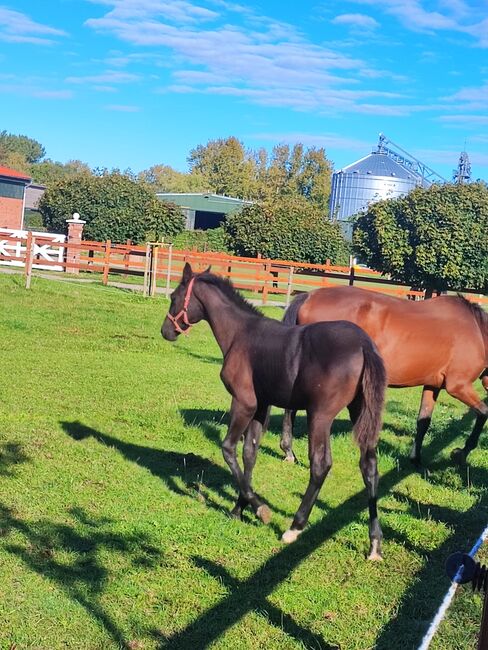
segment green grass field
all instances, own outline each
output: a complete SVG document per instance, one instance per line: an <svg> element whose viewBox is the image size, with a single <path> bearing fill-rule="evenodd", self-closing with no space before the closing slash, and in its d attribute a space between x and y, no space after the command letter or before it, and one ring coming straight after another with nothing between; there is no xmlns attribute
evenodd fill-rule
<svg viewBox="0 0 488 650"><path fill-rule="evenodd" d="M368 548L366 497L358 467L358 455L345 414L337 420L333 440L334 464L303 536L292 546L284 547L279 538L293 517L308 478L304 417L299 418L295 450L302 464L295 467L282 462L279 447L280 413L275 410L257 462L254 484L275 515L267 528L249 516L244 523L228 518L236 493L219 449L230 399L219 380L220 353L205 322L195 327L190 336L170 345L158 333L169 303L108 287L54 282L33 277L31 290L23 289L23 276L0 275L0 347L2 361L0 415L0 650L205 648L278 650L297 648L356 650L416 649L449 584L443 562L452 551L468 550L488 521L488 450L486 433L466 468L452 467L449 452L463 442L474 418L446 395L440 399L425 446L425 471L414 472L407 459L420 394L419 390L390 391L380 445L380 514L384 535L384 563L368 563L365 558ZM431 647L435 650L474 650L481 613L481 597L463 586ZM283 312L275 308L265 313L279 318Z"/></svg>

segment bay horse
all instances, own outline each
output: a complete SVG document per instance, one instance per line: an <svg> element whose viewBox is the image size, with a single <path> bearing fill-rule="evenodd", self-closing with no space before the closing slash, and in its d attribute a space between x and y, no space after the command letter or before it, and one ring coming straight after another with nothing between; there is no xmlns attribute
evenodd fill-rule
<svg viewBox="0 0 488 650"><path fill-rule="evenodd" d="M385 363L389 387L403 387L424 386L418 415L416 433L410 455L412 462L420 466L422 442L429 426L440 389L446 389L448 393L473 409L477 415L474 427L463 449L455 449L452 454L453 460L462 463L476 446L488 414L488 407L479 397L471 384L479 377L488 392L488 315L477 305L470 302L462 296L444 296L424 301L411 301L352 286L338 286L320 289L298 295L288 307L283 319L286 324L308 324L321 321L349 320L364 329L374 341ZM292 449L292 434L295 412L286 410L283 425L281 447L289 461L293 462L295 458Z"/></svg>
<svg viewBox="0 0 488 650"><path fill-rule="evenodd" d="M360 469L368 493L370 550L369 559L381 559L381 544L382 534L377 512L377 493L378 479L376 447L381 425L381 416L386 386L386 374L382 360L368 334L350 322L316 323L305 326L292 326L266 317L248 302L235 290L230 282L207 271L195 274L187 262L180 283L172 293L170 308L161 328L162 337L174 342L181 333L187 333L191 326L203 319L208 322L223 355L222 382L232 397L229 428L222 445L223 456L231 471L240 493L231 514L238 519L249 504L258 518L268 524L272 513L253 490L251 483L257 452L271 405L285 408L306 410L308 417L310 473L308 486L290 528L281 537L286 544L295 541L304 528L323 483L332 465L330 431L333 420L344 407L348 407L356 440L360 449ZM236 447L243 436L243 470L237 461Z"/></svg>

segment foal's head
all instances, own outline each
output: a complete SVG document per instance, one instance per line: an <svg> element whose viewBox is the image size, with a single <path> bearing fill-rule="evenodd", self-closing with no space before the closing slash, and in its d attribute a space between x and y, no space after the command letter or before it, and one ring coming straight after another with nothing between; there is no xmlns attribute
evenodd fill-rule
<svg viewBox="0 0 488 650"><path fill-rule="evenodd" d="M181 333L185 333L194 324L200 321L204 316L204 310L202 305L193 292L193 287L197 274L194 274L190 265L186 262L183 272L182 278L179 284L171 295L171 302L169 310L161 329L161 333L164 338L169 341L174 341ZM210 268L203 273L207 273Z"/></svg>

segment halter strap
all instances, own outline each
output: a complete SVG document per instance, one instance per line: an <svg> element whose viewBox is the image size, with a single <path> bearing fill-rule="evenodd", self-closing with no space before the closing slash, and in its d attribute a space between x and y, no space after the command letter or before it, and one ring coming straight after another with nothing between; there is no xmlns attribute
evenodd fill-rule
<svg viewBox="0 0 488 650"><path fill-rule="evenodd" d="M168 317L173 324L177 332L186 335L188 335L190 328L191 330L192 325L189 321L187 312L195 279L195 277L192 277L188 285L187 290L185 296L183 307L177 315L173 317L168 311ZM186 326L186 329L182 329L182 328L178 322L181 318Z"/></svg>

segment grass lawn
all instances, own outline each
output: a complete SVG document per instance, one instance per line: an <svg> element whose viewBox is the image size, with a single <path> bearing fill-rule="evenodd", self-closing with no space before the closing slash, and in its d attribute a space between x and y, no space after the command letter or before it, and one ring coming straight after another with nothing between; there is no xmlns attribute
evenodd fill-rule
<svg viewBox="0 0 488 650"><path fill-rule="evenodd" d="M344 413L336 423L332 449L334 464L305 532L294 545L284 547L279 538L293 517L308 478L305 420L299 417L295 450L302 463L295 467L282 463L279 447L280 414L276 410L257 462L254 483L275 514L267 528L250 516L242 523L227 517L236 493L219 449L230 399L220 381L220 353L205 322L172 346L158 334L168 303L161 297L150 299L111 287L55 282L33 277L31 290L24 290L22 276L0 274L0 344L2 363L0 409L0 650L114 649L198 648L285 650L295 648L358 650L416 649L449 584L443 565L450 552L469 549L488 521L488 451L486 433L467 468L453 468L449 460L450 449L461 444L474 419L461 405L442 395L425 446L425 471L414 473L407 459L420 395L420 390L390 391L380 446L380 514L384 535L384 563L366 562L368 543L366 497L358 467L358 454ZM474 650L481 613L481 597L463 586L431 647L435 650ZM265 313L281 318L281 310L269 308Z"/></svg>

